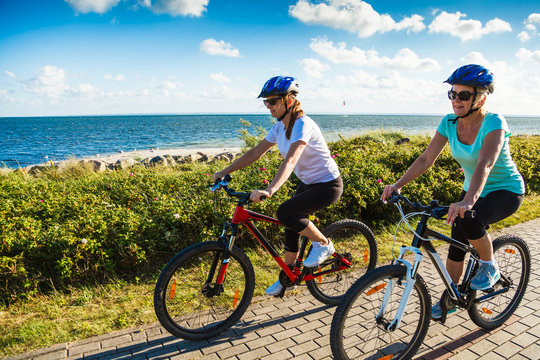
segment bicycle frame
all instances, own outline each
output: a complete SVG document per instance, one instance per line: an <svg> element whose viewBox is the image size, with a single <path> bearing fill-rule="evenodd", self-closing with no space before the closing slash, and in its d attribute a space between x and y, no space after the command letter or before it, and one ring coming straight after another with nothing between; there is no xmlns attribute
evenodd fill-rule
<svg viewBox="0 0 540 360"><path fill-rule="evenodd" d="M303 281L308 281L330 273L343 270L350 267L351 263L346 259L334 252L333 256L341 259L342 265L337 268L311 274L306 274L305 271L300 272L300 267L307 243L307 238L303 237L297 261L293 271L280 256L278 252L269 242L254 224L253 221L263 221L279 225L284 226L278 219L255 212L244 208L243 204L239 202L236 207L230 224L231 230L231 234L225 245L226 250L224 258L218 274L217 285L223 284L231 250L240 224L242 224L248 228L252 234L277 263L293 284L298 284ZM226 228L221 235L223 239L226 235Z"/></svg>
<svg viewBox="0 0 540 360"><path fill-rule="evenodd" d="M461 302L462 296L456 284L454 284L440 257L430 241L423 240L422 238L431 237L441 240L466 252L471 254L464 276L464 283L468 282L478 257L476 250L471 246L460 242L428 228L427 223L430 216L428 213L424 213L416 229L411 247L400 247L398 259L396 261L407 268L406 275L406 283L402 298L394 319L385 329L392 331L398 328L400 323L414 285L418 269L423 257L420 247L424 249L434 265L446 288L450 297L457 303ZM390 298L394 285L394 280L391 280L388 287L385 292L382 305L377 317L381 317L385 312L386 303ZM405 254L411 251L415 256L414 263L412 264L404 258Z"/></svg>

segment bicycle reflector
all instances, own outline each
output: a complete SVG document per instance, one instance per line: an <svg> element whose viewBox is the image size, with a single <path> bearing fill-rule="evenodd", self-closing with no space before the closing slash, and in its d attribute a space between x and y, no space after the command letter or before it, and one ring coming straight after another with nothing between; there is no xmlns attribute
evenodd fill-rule
<svg viewBox="0 0 540 360"><path fill-rule="evenodd" d="M232 307L235 308L236 308L238 302L239 294L239 289L236 289L233 300L233 304Z"/></svg>
<svg viewBox="0 0 540 360"><path fill-rule="evenodd" d="M369 296L377 292L386 287L386 285L388 284L384 283L376 286L369 290L369 291L365 294Z"/></svg>
<svg viewBox="0 0 540 360"><path fill-rule="evenodd" d="M174 278L173 283L171 286L170 295L169 293L170 300L173 300L175 296L176 288L177 284L176 286L176 278L175 280Z"/></svg>

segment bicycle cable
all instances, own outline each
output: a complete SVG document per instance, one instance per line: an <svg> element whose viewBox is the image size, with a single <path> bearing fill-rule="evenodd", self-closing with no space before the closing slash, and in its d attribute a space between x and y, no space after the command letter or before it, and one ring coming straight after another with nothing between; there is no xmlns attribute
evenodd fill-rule
<svg viewBox="0 0 540 360"><path fill-rule="evenodd" d="M405 223L412 233L420 239L424 241L431 241L436 239L425 238L421 236L413 229L408 220L409 218L420 215L430 215L425 212L413 212L406 214L403 211L401 206L398 201L393 204L398 208L399 213L400 211L401 218L396 227L393 242L392 248L392 252L393 260L396 260L395 255L395 247L396 243L397 233L402 223Z"/></svg>

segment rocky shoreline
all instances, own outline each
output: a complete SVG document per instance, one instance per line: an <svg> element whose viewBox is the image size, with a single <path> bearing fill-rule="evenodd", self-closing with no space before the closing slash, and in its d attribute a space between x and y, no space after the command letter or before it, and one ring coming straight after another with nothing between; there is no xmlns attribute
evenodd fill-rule
<svg viewBox="0 0 540 360"><path fill-rule="evenodd" d="M31 165L21 168L15 169L1 168L2 172L17 171L22 171L29 174L36 174L45 171L50 170L51 167L59 169L66 168L73 166L84 166L96 172L124 169L139 165L147 167L162 166L170 166L178 164L201 162L209 162L217 160L222 160L230 162L241 153L241 148L221 148L187 149L182 149L156 149L126 152L121 152L104 156L92 156L81 159L71 159L59 161L51 161L44 163L35 165Z"/></svg>

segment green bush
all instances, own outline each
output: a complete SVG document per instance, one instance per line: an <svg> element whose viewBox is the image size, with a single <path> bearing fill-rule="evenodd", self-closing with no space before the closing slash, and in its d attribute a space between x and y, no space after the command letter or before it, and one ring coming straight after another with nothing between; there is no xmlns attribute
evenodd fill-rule
<svg viewBox="0 0 540 360"><path fill-rule="evenodd" d="M172 255L192 243L213 239L221 232L222 215L230 215L234 205L222 192L216 197L209 191L210 174L227 166L223 161L209 164L189 164L149 169L137 166L131 169L97 174L83 169L63 171L53 169L38 176L29 176L21 172L0 174L0 301L4 303L35 293L107 281L112 277L135 277L145 273L155 274ZM401 145L395 145L403 136L396 133L375 133L329 144L339 166L346 186L340 202L317 214L321 227L341 218L360 218L376 230L385 224L395 221L397 214L379 200L384 185L396 181L428 145L429 138L416 136ZM462 173L446 148L433 167L424 175L404 189L406 196L425 201L435 197L445 204L453 201L461 191ZM526 181L528 192L540 194L540 136L511 137L513 156ZM235 173L231 186L238 190L264 188L282 161L277 151L273 151L245 170ZM272 199L251 207L256 211L273 215L280 203L294 194L294 175ZM260 230L270 239L279 242L279 227L260 222ZM242 231L238 241L242 246L255 246L248 231ZM254 142L262 135L243 133L247 143Z"/></svg>

